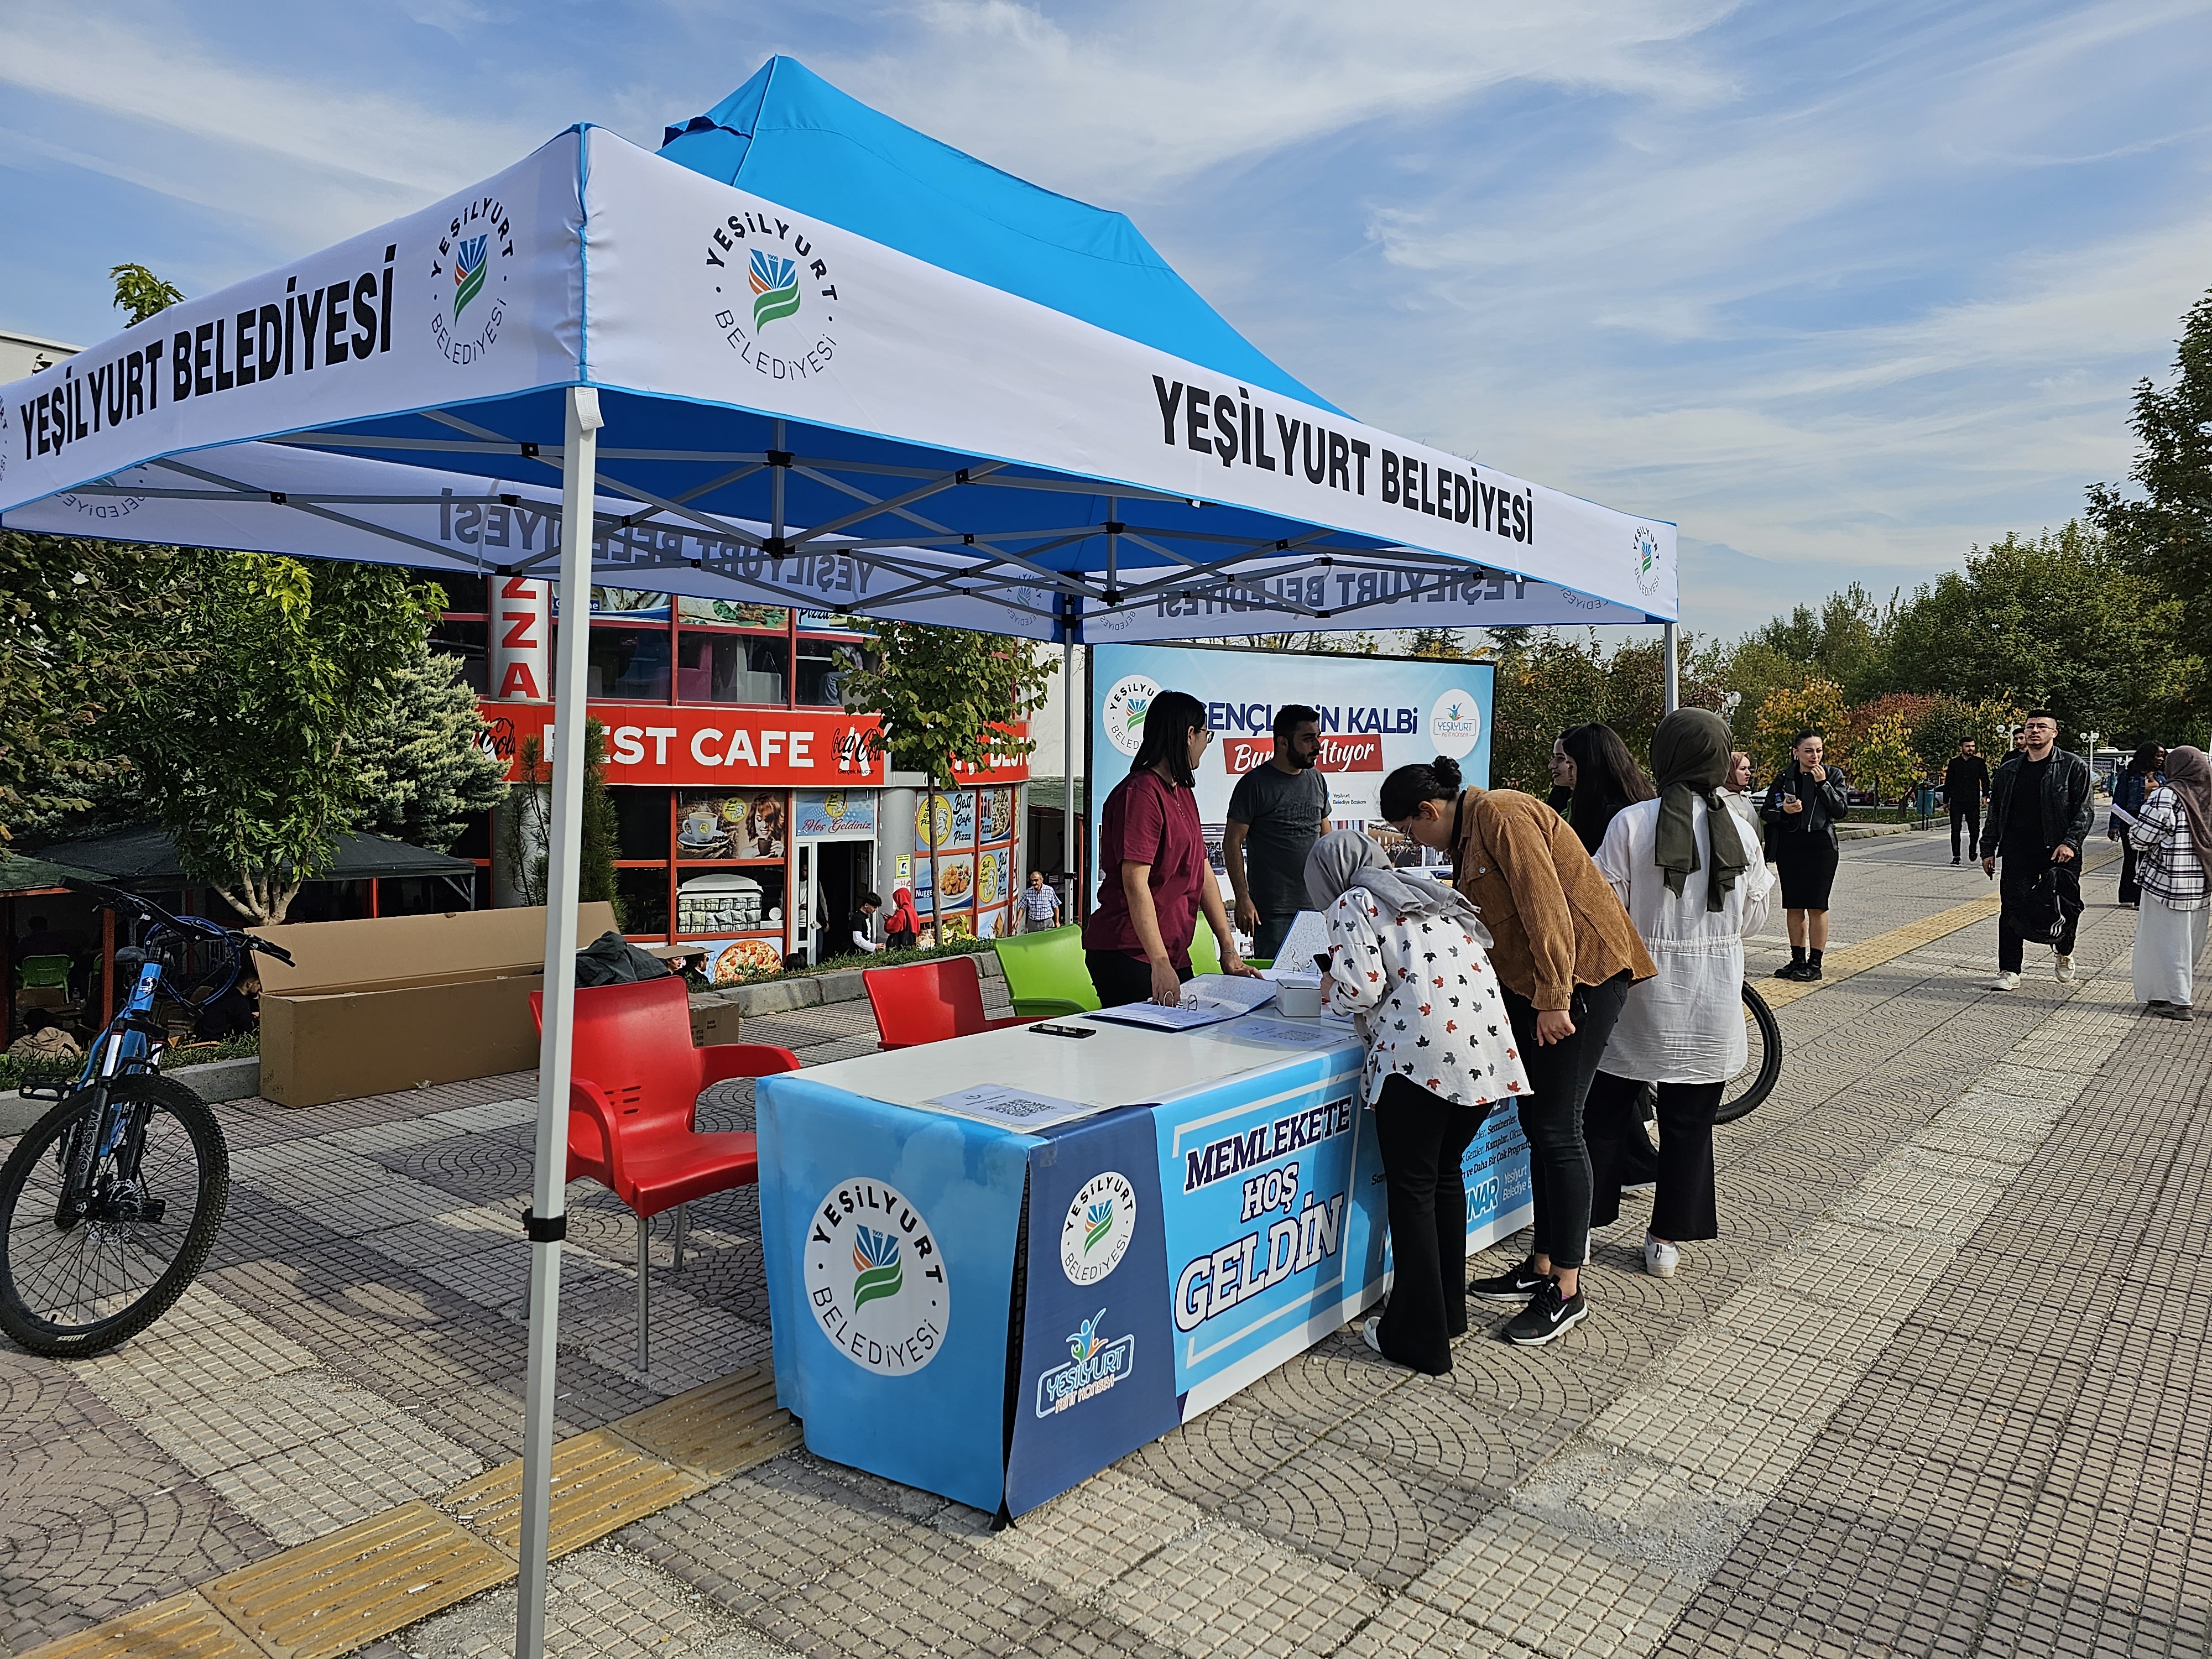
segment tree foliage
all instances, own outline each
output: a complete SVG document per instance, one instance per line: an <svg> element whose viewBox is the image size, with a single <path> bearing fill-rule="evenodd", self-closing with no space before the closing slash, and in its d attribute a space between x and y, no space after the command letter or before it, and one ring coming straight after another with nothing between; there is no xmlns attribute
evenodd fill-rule
<svg viewBox="0 0 2212 1659"><path fill-rule="evenodd" d="M872 658L846 676L841 690L848 712L878 714L881 721L868 737L871 751L884 757L891 769L922 773L933 789L952 767L984 768L1001 760L1018 759L1036 746L1014 726L1043 706L1055 665L1040 659L1021 641L927 624L887 621L878 624ZM930 837L933 904L938 892L936 837Z"/></svg>
<svg viewBox="0 0 2212 1659"><path fill-rule="evenodd" d="M2179 614L2175 730L2203 737L2212 720L2212 292L2188 312L2177 351L2173 383L2163 392L2147 378L2136 386L2132 426L2140 445L2130 477L2142 494L2132 498L2111 484L2096 484L2088 490L2092 521L2103 532L2116 559L2176 603Z"/></svg>
<svg viewBox="0 0 2212 1659"><path fill-rule="evenodd" d="M171 619L186 603L191 586L186 562L173 549L0 532L0 617L5 617L6 645L0 648L0 848L11 839L59 833L106 790L128 790L127 766L107 730L116 708L172 684L191 671L197 653L174 633Z"/></svg>
<svg viewBox="0 0 2212 1659"><path fill-rule="evenodd" d="M392 676L413 658L442 597L390 568L236 553L198 555L189 602L167 625L195 654L191 673L145 687L119 706L110 730L145 782L147 799L175 837L181 863L255 923L279 922L300 884L330 867L337 836L355 826L362 793L357 746L361 732L389 695Z"/></svg>
<svg viewBox="0 0 2212 1659"><path fill-rule="evenodd" d="M1847 704L1840 684L1810 672L1796 688L1780 688L1769 694L1760 707L1748 750L1756 763L1772 772L1786 763L1797 735L1806 731L1822 735L1826 761L1846 768L1850 760L1849 736L1845 723Z"/></svg>
<svg viewBox="0 0 2212 1659"><path fill-rule="evenodd" d="M1593 629L1577 638L1550 629L1498 629L1490 632L1497 653L1497 690L1491 748L1492 783L1542 795L1550 790L1549 764L1554 739L1573 725L1599 720L1613 726L1639 760L1648 755L1650 740L1664 710L1664 654L1662 641L1634 641L1606 651ZM1717 708L1723 693L1695 640L1686 636L1681 656L1681 706Z"/></svg>
<svg viewBox="0 0 2212 1659"><path fill-rule="evenodd" d="M155 275L143 265L128 263L112 267L110 274L114 284L114 306L125 313L129 324L135 326L186 297L180 289Z"/></svg>
<svg viewBox="0 0 2212 1659"><path fill-rule="evenodd" d="M535 735L523 738L518 753L517 781L506 787L506 810L501 816L500 854L517 897L523 905L544 905L550 901L550 852L553 839L551 768ZM626 921L615 860L619 841L619 821L605 779L607 751L605 727L594 718L586 723L579 832L579 902L605 900L614 911L618 927Z"/></svg>
<svg viewBox="0 0 2212 1659"><path fill-rule="evenodd" d="M363 794L358 828L441 852L451 848L471 814L492 808L506 797L505 766L480 743L484 729L474 693L462 678L462 661L451 654L432 652L424 635L408 660L394 667L387 684L389 696L362 724L356 748Z"/></svg>

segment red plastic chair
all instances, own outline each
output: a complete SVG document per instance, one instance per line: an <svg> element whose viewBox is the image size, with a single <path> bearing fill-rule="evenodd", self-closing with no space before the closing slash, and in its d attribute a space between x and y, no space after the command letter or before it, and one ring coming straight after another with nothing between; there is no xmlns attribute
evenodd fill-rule
<svg viewBox="0 0 2212 1659"><path fill-rule="evenodd" d="M991 1018L984 1013L978 969L971 956L958 955L893 968L863 970L863 981L878 1025L880 1050L902 1049L989 1030L1035 1023L1026 1017Z"/></svg>
<svg viewBox="0 0 2212 1659"><path fill-rule="evenodd" d="M692 1045L687 987L674 976L633 983L576 990L566 1179L591 1178L609 1188L637 1218L637 1369L648 1370L648 1243L650 1218L674 1207L676 1267L683 1270L684 1204L757 1181L757 1138L748 1132L700 1133L695 1127L697 1095L714 1082L799 1070L801 1062L787 1048L759 1044ZM530 1006L542 1031L542 994L532 992Z"/></svg>

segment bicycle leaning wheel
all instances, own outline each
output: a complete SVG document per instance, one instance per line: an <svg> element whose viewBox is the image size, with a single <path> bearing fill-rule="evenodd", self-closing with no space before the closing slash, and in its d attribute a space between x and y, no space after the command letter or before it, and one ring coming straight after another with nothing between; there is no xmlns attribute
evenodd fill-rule
<svg viewBox="0 0 2212 1659"><path fill-rule="evenodd" d="M1781 1070L1781 1036L1772 1012L1758 991L1747 981L1741 989L1747 1030L1747 1058L1744 1066L1726 1083L1716 1115L1716 1123L1734 1122L1754 1110L1771 1092ZM1646 1085L1638 1103L1638 1115L1647 1150L1656 1161L1656 1089Z"/></svg>
<svg viewBox="0 0 2212 1659"><path fill-rule="evenodd" d="M131 1074L111 1085L111 1099L121 1108L123 1132L94 1165L89 1201L81 1207L64 1205L68 1171L99 1126L94 1096L88 1091L68 1097L26 1131L0 1170L0 1330L33 1353L76 1358L106 1350L138 1334L172 1306L200 1269L216 1238L227 1208L229 1177L226 1144L213 1113L181 1084L155 1075Z"/></svg>

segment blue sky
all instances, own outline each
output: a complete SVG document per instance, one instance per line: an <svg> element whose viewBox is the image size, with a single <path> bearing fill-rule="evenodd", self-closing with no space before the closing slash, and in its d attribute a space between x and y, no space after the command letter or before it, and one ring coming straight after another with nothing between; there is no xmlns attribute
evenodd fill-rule
<svg viewBox="0 0 2212 1659"><path fill-rule="evenodd" d="M2200 3L1732 5L1711 0L1230 6L945 0L918 4L353 3L0 3L0 325L82 343L114 331L106 268L133 258L199 294L437 198L507 163L572 121L594 120L649 146L781 50L897 118L1050 187L1122 210L1229 319L1302 380L1375 423L1681 527L1686 620L1733 632L1856 578L1883 592L1954 565L1970 545L2075 515L2087 482L2125 474L2131 385L2167 373L2181 313L2212 284L2212 9Z"/></svg>

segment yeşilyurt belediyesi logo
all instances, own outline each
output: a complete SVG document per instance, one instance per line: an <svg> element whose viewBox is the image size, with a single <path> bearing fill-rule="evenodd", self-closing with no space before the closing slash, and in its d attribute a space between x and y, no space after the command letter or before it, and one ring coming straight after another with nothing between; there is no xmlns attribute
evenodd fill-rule
<svg viewBox="0 0 2212 1659"><path fill-rule="evenodd" d="M506 284L515 258L512 217L499 199L487 196L474 200L454 214L434 247L428 276L433 288L430 328L438 349L450 362L465 367L483 359L495 344L506 312Z"/></svg>
<svg viewBox="0 0 2212 1659"><path fill-rule="evenodd" d="M1128 675L1115 683L1106 696L1103 714L1106 733L1115 748L1126 755L1135 756L1142 744L1146 715L1161 688L1151 678L1141 675Z"/></svg>
<svg viewBox="0 0 2212 1659"><path fill-rule="evenodd" d="M748 276L753 295L752 308L756 334L771 322L795 314L801 307L797 262L757 246L750 251Z"/></svg>
<svg viewBox="0 0 2212 1659"><path fill-rule="evenodd" d="M804 1253L804 1280L810 1309L823 1336L863 1369L887 1377L910 1375L927 1366L940 1350L949 1322L949 1285L945 1263L926 1218L896 1188L879 1181L854 1178L832 1188L816 1208Z"/></svg>
<svg viewBox="0 0 2212 1659"><path fill-rule="evenodd" d="M1137 1200L1133 1184L1119 1171L1107 1170L1094 1176L1078 1191L1066 1211L1060 1243L1060 1260L1065 1277L1079 1288L1094 1285L1115 1271L1128 1248L1135 1231Z"/></svg>
<svg viewBox="0 0 2212 1659"><path fill-rule="evenodd" d="M1647 598L1656 596L1663 573L1657 537L1649 526L1638 525L1631 541L1638 590Z"/></svg>

